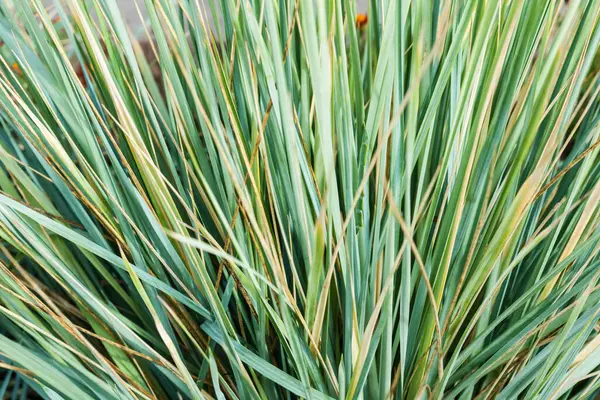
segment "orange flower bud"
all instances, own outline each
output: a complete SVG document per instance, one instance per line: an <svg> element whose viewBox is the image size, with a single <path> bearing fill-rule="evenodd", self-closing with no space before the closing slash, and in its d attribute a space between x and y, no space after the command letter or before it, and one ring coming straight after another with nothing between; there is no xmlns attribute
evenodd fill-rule
<svg viewBox="0 0 600 400"><path fill-rule="evenodd" d="M368 20L368 18L366 14L365 14L360 13L356 15L356 26L360 28L361 28L367 24Z"/></svg>

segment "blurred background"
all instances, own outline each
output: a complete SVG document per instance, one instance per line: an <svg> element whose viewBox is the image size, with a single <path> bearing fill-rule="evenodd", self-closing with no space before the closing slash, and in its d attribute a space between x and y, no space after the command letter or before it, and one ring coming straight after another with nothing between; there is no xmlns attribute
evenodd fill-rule
<svg viewBox="0 0 600 400"><path fill-rule="evenodd" d="M139 28L142 20L146 18L145 8L143 0L116 0L119 5L122 14L127 23L129 24L134 32L137 32L137 28ZM357 0L357 12L366 13L368 6L368 0ZM47 7L52 7L55 0L43 0ZM203 3L208 7L207 0L199 0ZM12 1L20 1L18 0L9 0ZM140 11L138 13L138 6Z"/></svg>

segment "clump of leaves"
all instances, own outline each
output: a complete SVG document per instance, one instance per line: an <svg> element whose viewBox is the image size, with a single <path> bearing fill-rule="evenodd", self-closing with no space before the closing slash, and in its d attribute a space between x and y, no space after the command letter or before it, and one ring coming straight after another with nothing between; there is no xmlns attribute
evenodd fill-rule
<svg viewBox="0 0 600 400"><path fill-rule="evenodd" d="M124 23L115 0L60 0L50 15L39 0L0 2L0 364L7 372L1 395L31 393L50 399L262 399L593 398L600 388L600 289L600 132L599 75L595 60L600 41L600 1L552 0L507 1L372 0L366 18L357 18L354 0L210 0L206 8L196 0L145 0L148 18L141 40Z"/></svg>

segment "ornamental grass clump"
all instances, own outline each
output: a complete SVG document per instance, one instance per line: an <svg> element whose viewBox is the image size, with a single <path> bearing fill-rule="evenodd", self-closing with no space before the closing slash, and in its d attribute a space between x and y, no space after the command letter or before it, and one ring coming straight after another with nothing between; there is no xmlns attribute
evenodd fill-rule
<svg viewBox="0 0 600 400"><path fill-rule="evenodd" d="M147 18L139 31L124 23L116 0L58 0L47 10L41 0L0 0L0 357L2 398L85 399L591 399L600 394L600 68L596 58L600 43L600 0L561 1L401 0L370 1L367 15L358 15L355 0L144 0Z"/></svg>

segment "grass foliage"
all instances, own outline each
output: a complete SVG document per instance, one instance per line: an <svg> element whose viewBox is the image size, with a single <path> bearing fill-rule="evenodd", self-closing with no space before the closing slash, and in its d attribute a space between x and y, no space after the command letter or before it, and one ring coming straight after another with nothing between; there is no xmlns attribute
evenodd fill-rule
<svg viewBox="0 0 600 400"><path fill-rule="evenodd" d="M47 13L40 0L0 1L0 318L0 365L6 372L0 394L14 399L34 393L46 399L472 399L587 399L598 395L600 386L600 82L596 56L600 43L600 0L503 0L371 0L366 24L357 24L354 0L209 0L205 9L198 0L144 0L149 16L142 32L131 32L120 15L116 0L61 0ZM134 36L151 37L150 53Z"/></svg>

